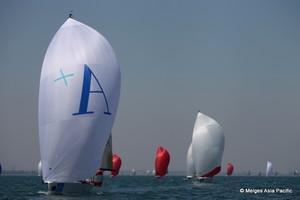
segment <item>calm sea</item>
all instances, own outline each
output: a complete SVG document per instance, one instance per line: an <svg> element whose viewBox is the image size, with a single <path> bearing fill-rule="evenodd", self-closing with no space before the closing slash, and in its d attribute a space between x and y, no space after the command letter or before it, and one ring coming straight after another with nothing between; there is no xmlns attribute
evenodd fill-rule
<svg viewBox="0 0 300 200"><path fill-rule="evenodd" d="M2 175L0 178L0 199L31 199L35 200L48 199L55 200L84 199L110 199L114 200L129 199L181 199L243 199L300 199L300 177L265 177L243 176L234 176L230 177L222 176L218 176L214 178L212 183L201 183L189 180L182 176L168 176L158 179L152 176L119 176L111 178L107 176L104 177L103 187L99 188L94 188L91 193L80 195L46 195L46 186L41 183L41 177L33 176L7 176Z"/></svg>

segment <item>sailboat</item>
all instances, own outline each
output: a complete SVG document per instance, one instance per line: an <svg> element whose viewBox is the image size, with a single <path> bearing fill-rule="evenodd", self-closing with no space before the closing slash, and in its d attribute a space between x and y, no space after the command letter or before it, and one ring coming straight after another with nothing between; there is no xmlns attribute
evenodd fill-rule
<svg viewBox="0 0 300 200"><path fill-rule="evenodd" d="M196 120L194 125L192 141L192 155L193 161L195 166L197 179L201 181L210 182L213 176L217 174L221 171L221 166L223 153L224 149L225 141L224 135L221 127L215 120L205 115L200 112L198 112Z"/></svg>
<svg viewBox="0 0 300 200"><path fill-rule="evenodd" d="M298 176L298 170L295 169L293 173L294 176Z"/></svg>
<svg viewBox="0 0 300 200"><path fill-rule="evenodd" d="M261 176L261 172L260 173L259 171L258 176Z"/></svg>
<svg viewBox="0 0 300 200"><path fill-rule="evenodd" d="M231 176L233 172L234 168L232 164L233 163L228 163L227 166L227 176Z"/></svg>
<svg viewBox="0 0 300 200"><path fill-rule="evenodd" d="M41 161L39 161L38 166L38 176L42 176L42 165Z"/></svg>
<svg viewBox="0 0 300 200"><path fill-rule="evenodd" d="M112 155L113 165L111 173L111 176L116 176L120 173L119 172L122 162L121 158L116 154L114 154Z"/></svg>
<svg viewBox="0 0 300 200"><path fill-rule="evenodd" d="M188 150L187 157L187 178L190 179L195 178L196 176L196 171L192 156L192 143L191 143Z"/></svg>
<svg viewBox="0 0 300 200"><path fill-rule="evenodd" d="M159 146L157 150L155 162L155 173L156 177L161 177L166 175L168 171L168 167L170 160L170 155L168 151L164 148L161 146Z"/></svg>
<svg viewBox="0 0 300 200"><path fill-rule="evenodd" d="M266 171L266 175L267 177L271 176L273 168L273 164L272 163L268 161L267 164Z"/></svg>
<svg viewBox="0 0 300 200"><path fill-rule="evenodd" d="M148 176L150 174L150 170L148 169L146 172L146 176Z"/></svg>
<svg viewBox="0 0 300 200"><path fill-rule="evenodd" d="M251 171L249 169L247 175L250 176L251 176Z"/></svg>
<svg viewBox="0 0 300 200"><path fill-rule="evenodd" d="M134 169L132 169L130 174L131 176L135 176L136 174L136 170Z"/></svg>
<svg viewBox="0 0 300 200"><path fill-rule="evenodd" d="M0 176L2 173L2 166L0 162Z"/></svg>
<svg viewBox="0 0 300 200"><path fill-rule="evenodd" d="M121 75L116 56L110 44L100 33L88 26L74 19L70 16L55 34L48 48L44 58L40 79L39 98L39 138L43 180L48 186L49 193L77 193L91 190L91 184L86 183L84 180L94 176L102 162L102 158L106 144L109 138L116 114L120 95L120 79Z"/></svg>

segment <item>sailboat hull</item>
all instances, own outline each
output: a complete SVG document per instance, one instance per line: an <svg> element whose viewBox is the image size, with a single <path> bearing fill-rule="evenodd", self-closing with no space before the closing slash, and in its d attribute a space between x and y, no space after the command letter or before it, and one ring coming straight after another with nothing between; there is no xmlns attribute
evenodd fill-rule
<svg viewBox="0 0 300 200"><path fill-rule="evenodd" d="M212 178L214 177L197 177L196 179L200 182L207 183L211 183L212 182Z"/></svg>
<svg viewBox="0 0 300 200"><path fill-rule="evenodd" d="M48 193L51 194L74 194L89 193L92 189L93 187L94 186L88 183L77 182L69 183L57 183L53 182L51 183L47 183L48 189Z"/></svg>
<svg viewBox="0 0 300 200"><path fill-rule="evenodd" d="M187 176L187 179L194 179L196 177L194 176Z"/></svg>

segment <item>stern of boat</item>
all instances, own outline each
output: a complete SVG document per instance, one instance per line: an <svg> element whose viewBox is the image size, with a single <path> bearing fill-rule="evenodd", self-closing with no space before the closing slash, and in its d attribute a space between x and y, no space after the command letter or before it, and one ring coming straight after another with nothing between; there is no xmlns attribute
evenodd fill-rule
<svg viewBox="0 0 300 200"><path fill-rule="evenodd" d="M65 183L60 183L50 182L52 183L47 183L48 189L48 193L51 194L73 194L86 193L90 192L93 187L94 186L88 183L81 182Z"/></svg>

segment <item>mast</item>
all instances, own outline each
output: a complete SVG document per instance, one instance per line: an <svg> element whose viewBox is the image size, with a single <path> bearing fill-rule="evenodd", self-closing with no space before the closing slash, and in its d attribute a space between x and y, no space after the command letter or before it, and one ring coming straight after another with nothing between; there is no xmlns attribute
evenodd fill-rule
<svg viewBox="0 0 300 200"><path fill-rule="evenodd" d="M69 18L73 18L73 13L72 15L73 10L71 9L69 14Z"/></svg>

